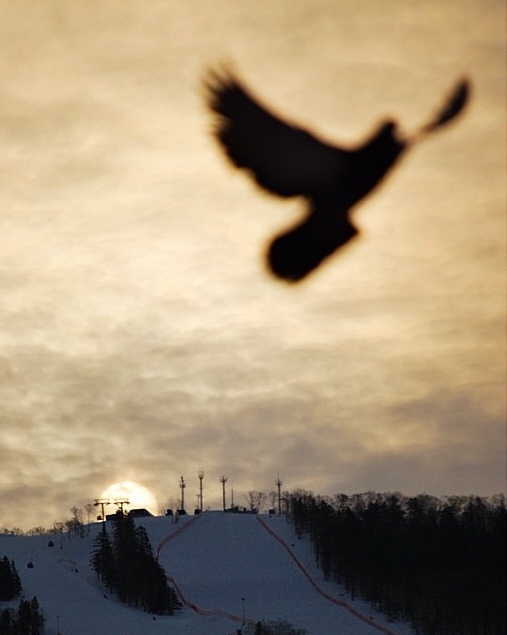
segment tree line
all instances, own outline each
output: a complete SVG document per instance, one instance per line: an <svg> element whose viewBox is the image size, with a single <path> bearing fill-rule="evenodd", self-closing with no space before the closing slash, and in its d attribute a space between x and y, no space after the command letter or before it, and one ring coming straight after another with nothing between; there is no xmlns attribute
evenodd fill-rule
<svg viewBox="0 0 507 635"><path fill-rule="evenodd" d="M248 626L245 632L248 635L308 635L308 631L305 629L295 628L289 621L279 619L278 620L270 621L265 620L259 621L253 626ZM241 631L237 632L241 634Z"/></svg>
<svg viewBox="0 0 507 635"><path fill-rule="evenodd" d="M115 592L122 602L151 613L171 615L180 606L176 593L167 583L164 570L155 559L146 529L142 526L137 526L131 517L119 511L114 521L113 540L111 541L105 529L94 540L91 558L91 566L110 591Z"/></svg>
<svg viewBox="0 0 507 635"><path fill-rule="evenodd" d="M37 536L51 534L58 534L63 538L64 532L70 541L71 536L84 538L85 533L89 533L89 527L85 527L85 510L87 514L87 523L90 524L90 519L94 506L93 504L88 504L81 508L74 506L70 509L72 516L62 520L54 521L50 527L46 527L41 525L35 526L27 530L24 530L18 527L0 527L0 534L26 536Z"/></svg>
<svg viewBox="0 0 507 635"><path fill-rule="evenodd" d="M0 635L43 635L44 631L44 624L45 620L36 596L29 600L21 600L17 611L6 609L0 614Z"/></svg>
<svg viewBox="0 0 507 635"><path fill-rule="evenodd" d="M21 599L17 610L11 609L4 609L0 614L0 635L41 635L44 631L44 617L40 608L36 595L31 600ZM19 596L22 590L21 579L17 570L14 560L10 560L4 555L0 561L0 601L9 601L14 599Z"/></svg>
<svg viewBox="0 0 507 635"><path fill-rule="evenodd" d="M472 496L453 496L442 499L424 494L408 498L399 493L380 493L370 492L348 496L342 493L332 497L314 496L311 492L297 491L288 496L288 506L298 535L309 534L313 543L316 559L326 578L344 585L353 598L359 596L369 601L373 607L393 620L404 619L410 622L418 635L503 635L505 631L506 607L506 553L505 546L506 512L504 495L487 498Z"/></svg>
<svg viewBox="0 0 507 635"><path fill-rule="evenodd" d="M15 564L14 560L10 560L4 555L0 561L0 601L7 601L16 598L21 593L22 587L21 580Z"/></svg>

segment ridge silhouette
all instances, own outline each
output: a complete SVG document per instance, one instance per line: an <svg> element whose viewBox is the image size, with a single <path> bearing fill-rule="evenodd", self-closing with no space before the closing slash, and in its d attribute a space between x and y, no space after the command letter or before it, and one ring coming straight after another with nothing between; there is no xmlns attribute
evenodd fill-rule
<svg viewBox="0 0 507 635"><path fill-rule="evenodd" d="M289 282L300 281L320 265L322 261L346 244L359 233L350 219L350 210L377 187L407 149L416 142L453 120L463 109L469 99L470 87L468 80L462 79L456 86L442 109L411 137L402 137L395 121L386 119L365 141L350 149L345 149L320 140L317 136L278 117L260 103L238 79L227 69L209 72L205 80L207 103L215 117L214 134L229 159L236 167L246 169L262 188L281 197L301 196L307 200L307 212L303 220L275 237L270 244L267 253L268 265L275 275Z"/></svg>

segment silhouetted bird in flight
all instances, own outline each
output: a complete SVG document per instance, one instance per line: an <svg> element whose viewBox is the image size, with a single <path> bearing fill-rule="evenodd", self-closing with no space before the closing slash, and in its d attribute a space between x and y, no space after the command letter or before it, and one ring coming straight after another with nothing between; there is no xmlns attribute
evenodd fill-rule
<svg viewBox="0 0 507 635"><path fill-rule="evenodd" d="M459 82L441 110L413 136L404 138L399 134L396 122L388 120L380 124L371 136L355 148L345 149L332 145L303 129L280 119L258 102L237 78L227 70L210 72L205 82L208 104L217 117L214 133L231 161L238 167L248 170L260 186L272 193L284 197L303 196L308 202L307 212L302 222L274 238L268 249L268 263L273 273L289 282L299 281L316 268L322 261L351 240L359 232L350 220L350 210L378 186L406 149L416 141L450 121L464 108L469 96L469 82L464 79Z"/></svg>

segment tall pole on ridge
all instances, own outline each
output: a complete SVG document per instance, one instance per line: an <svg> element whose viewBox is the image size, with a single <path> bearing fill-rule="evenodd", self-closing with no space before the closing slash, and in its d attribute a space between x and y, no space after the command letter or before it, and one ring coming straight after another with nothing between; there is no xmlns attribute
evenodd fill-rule
<svg viewBox="0 0 507 635"><path fill-rule="evenodd" d="M201 513L203 510L203 485L204 471L199 469L198 476L200 482L199 497L199 509Z"/></svg>
<svg viewBox="0 0 507 635"><path fill-rule="evenodd" d="M281 514L281 488L282 482L278 473L278 477L276 482L278 493L278 512L280 516Z"/></svg>
<svg viewBox="0 0 507 635"><path fill-rule="evenodd" d="M181 499L181 511L184 511L184 490L186 486L186 484L183 476L181 476L180 479Z"/></svg>
<svg viewBox="0 0 507 635"><path fill-rule="evenodd" d="M227 476L223 475L220 478L220 482L222 483L223 493L223 511L227 510L226 509L226 505L225 488L225 484L227 481Z"/></svg>

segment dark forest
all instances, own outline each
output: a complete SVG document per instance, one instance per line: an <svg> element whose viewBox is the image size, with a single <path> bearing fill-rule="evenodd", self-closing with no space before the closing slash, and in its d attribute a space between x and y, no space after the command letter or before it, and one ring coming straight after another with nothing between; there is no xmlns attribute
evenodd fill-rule
<svg viewBox="0 0 507 635"><path fill-rule="evenodd" d="M91 558L91 566L110 591L114 591L122 602L151 613L172 615L180 605L175 592L167 583L164 571L155 559L146 529L142 526L136 526L132 518L119 512L114 521L113 542L105 530L96 537Z"/></svg>
<svg viewBox="0 0 507 635"><path fill-rule="evenodd" d="M505 541L506 519L505 500L502 495L486 498L475 496L453 496L440 499L426 494L410 497L397 493L381 493L369 492L350 496L341 494L330 497L315 496L310 492L298 491L288 496L288 509L298 535L308 534L312 540L317 561L326 578L341 583L352 597L361 597L369 601L375 609L385 614L393 621L404 619L411 623L417 635L504 635L506 619L506 552Z"/></svg>

